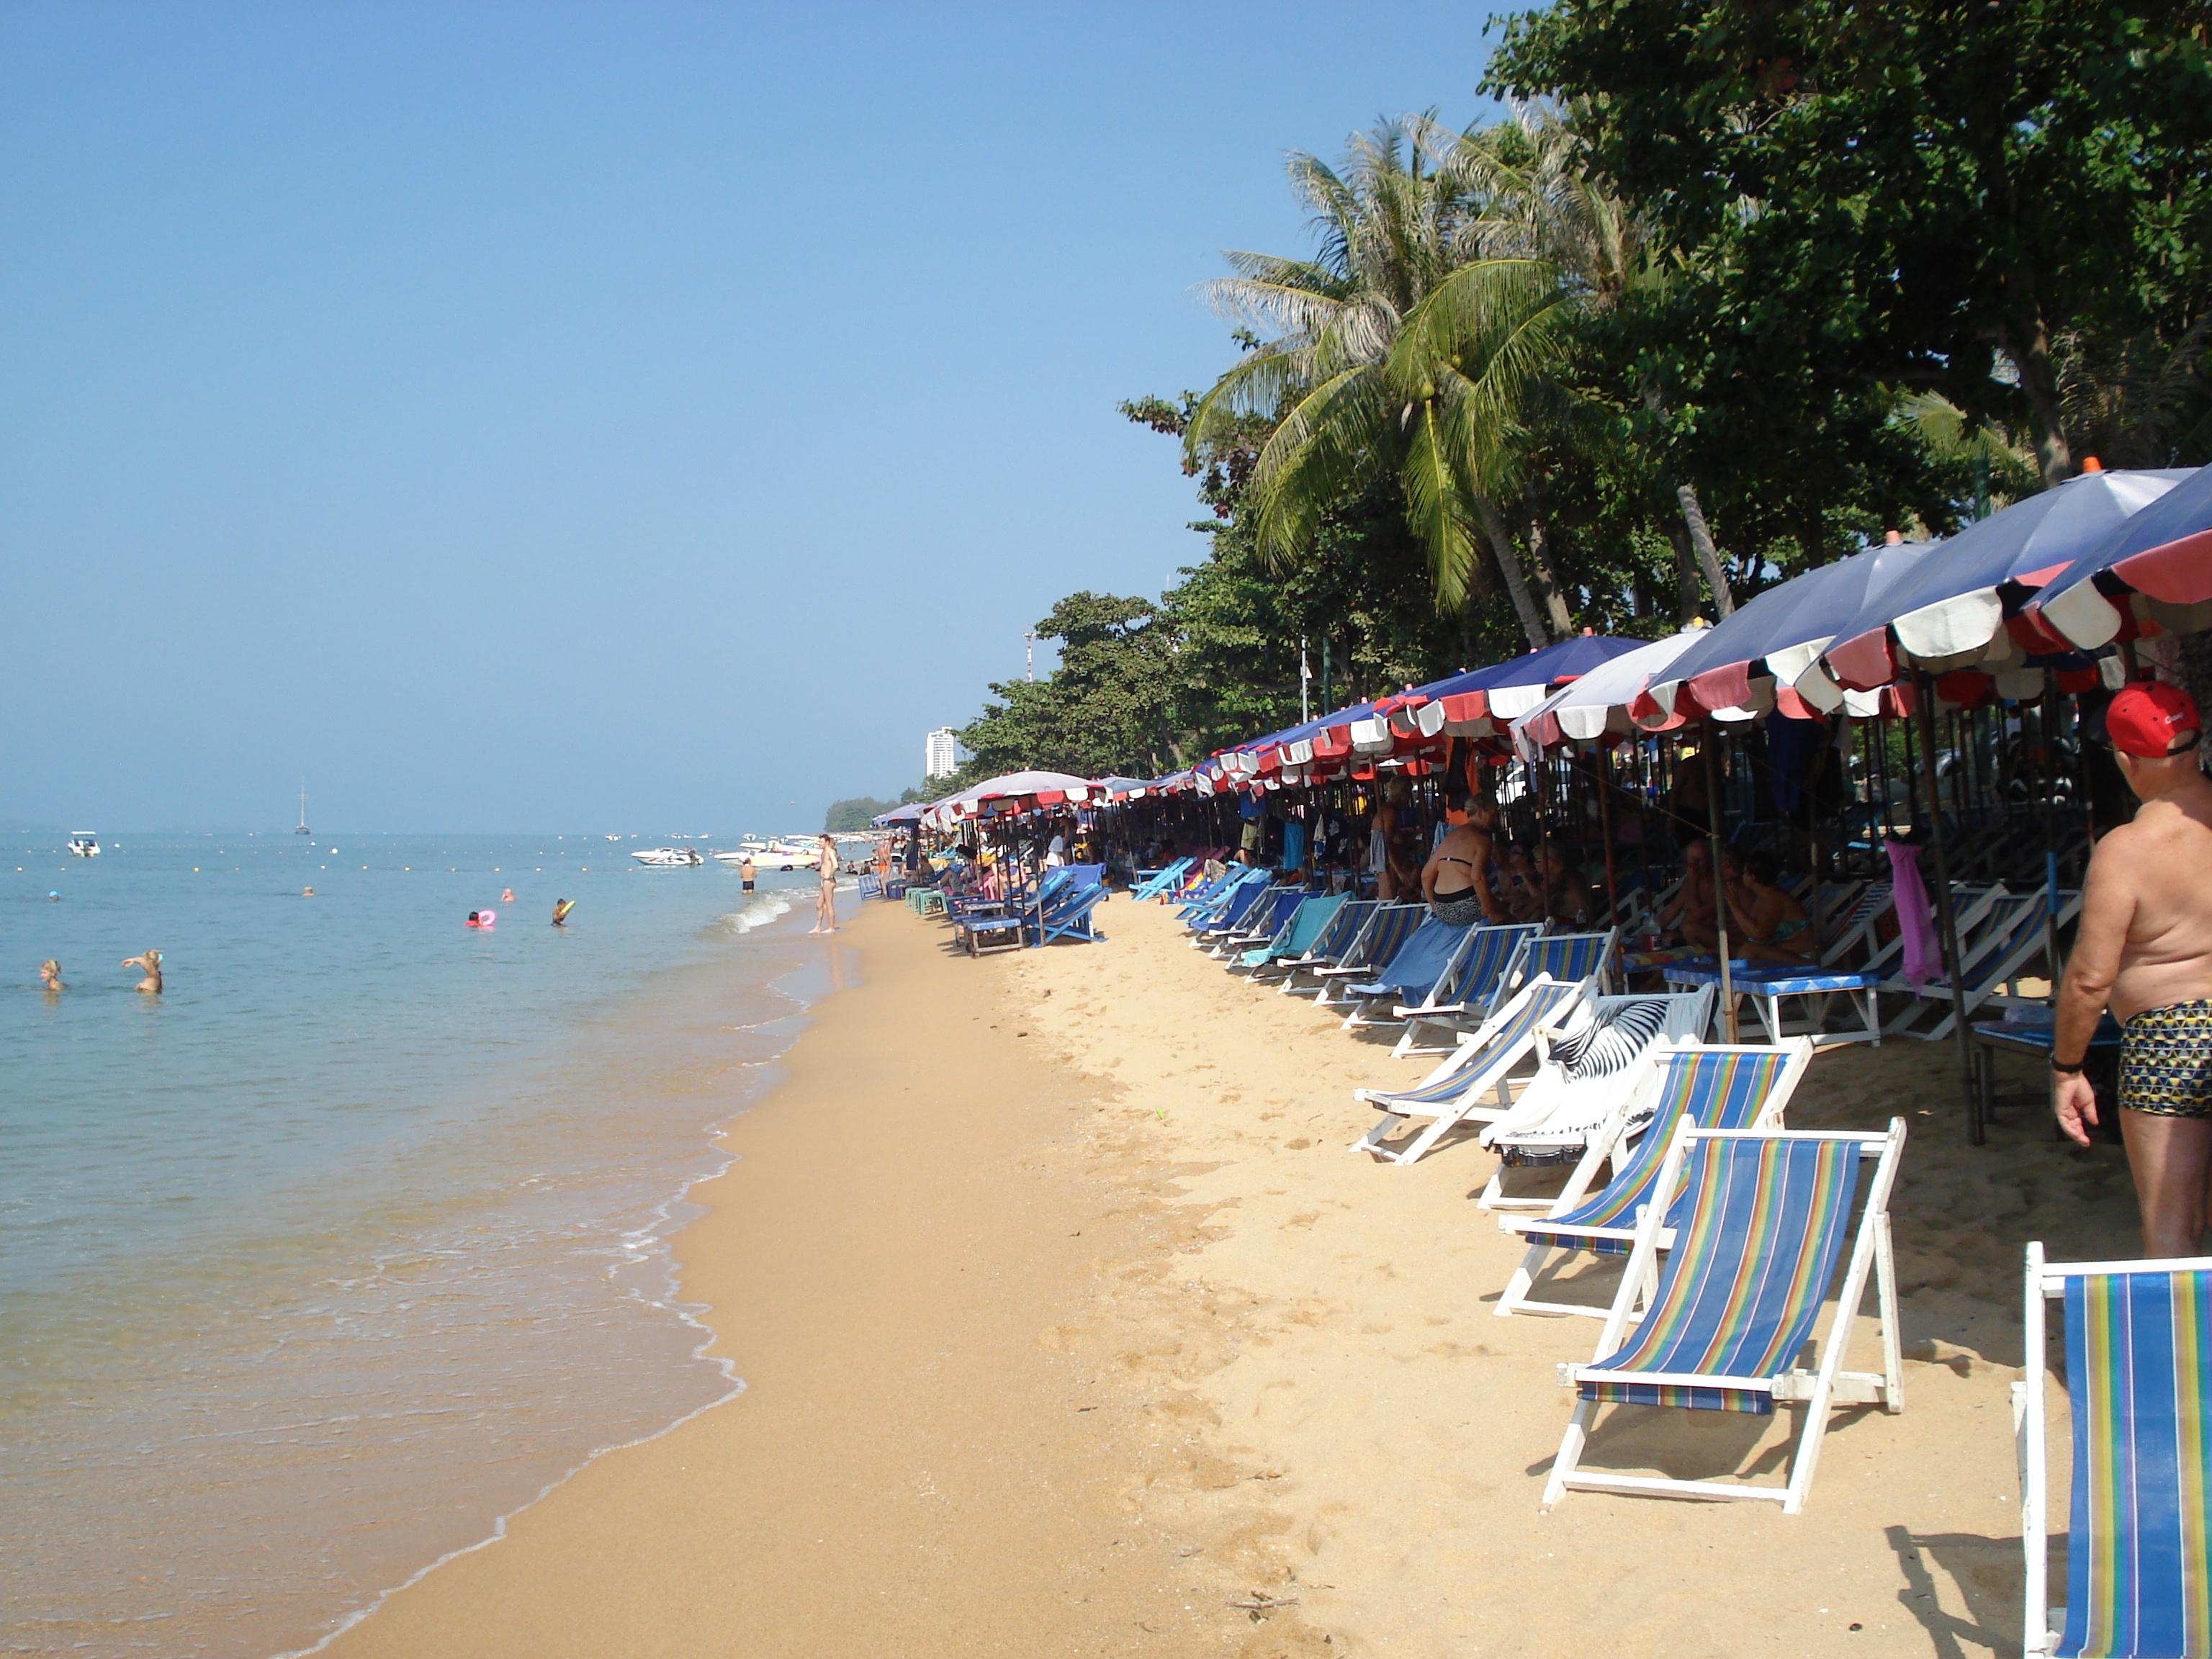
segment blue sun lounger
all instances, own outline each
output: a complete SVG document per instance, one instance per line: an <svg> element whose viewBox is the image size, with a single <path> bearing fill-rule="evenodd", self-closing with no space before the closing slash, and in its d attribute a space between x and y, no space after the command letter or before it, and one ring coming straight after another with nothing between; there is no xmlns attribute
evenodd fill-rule
<svg viewBox="0 0 2212 1659"><path fill-rule="evenodd" d="M1374 1011L1379 1005L1424 1000L1468 947L1477 930L1465 926L1455 926L1425 914L1422 921L1370 979L1349 979L1341 989L1349 1007L1344 1029L1401 1023L1396 1016L1376 1017Z"/></svg>
<svg viewBox="0 0 2212 1659"><path fill-rule="evenodd" d="M1876 975L1773 962L1731 960L1729 971L1729 990L1739 1000L1748 1000L1770 1042L1802 1034L1821 1046L1863 1042L1880 1047L1883 1033L1875 998L1880 981ZM1717 1020L1725 1015L1717 1000L1722 975L1717 959L1710 957L1667 964L1662 971L1668 987L1715 987ZM1857 1029L1826 1030L1827 1009L1837 994L1860 1017ZM1819 998L1810 1014L1792 1023L1781 1012L1784 998Z"/></svg>
<svg viewBox="0 0 2212 1659"><path fill-rule="evenodd" d="M1347 988L1353 982L1370 980L1389 963L1429 915L1427 907L1419 903L1382 904L1369 915L1366 925L1335 964L1313 969L1317 980L1317 1006L1336 1006L1346 1000Z"/></svg>
<svg viewBox="0 0 2212 1659"><path fill-rule="evenodd" d="M1905 1139L1904 1121L1893 1119L1885 1133L1711 1129L1685 1123L1670 1135L1655 1193L1682 1192L1674 1207L1685 1212L1670 1249L1656 1201L1638 1223L1629 1262L1591 1364L1561 1368L1579 1396L1542 1497L1547 1510L1571 1489L1778 1502L1786 1514L1800 1513L1810 1489L1832 1407L1878 1403L1893 1414L1903 1409L1902 1372L1887 1206ZM1595 1413L1608 1404L1771 1414L1782 1401L1804 1404L1786 1485L1680 1480L1583 1469L1580 1462ZM1869 1276L1875 1279L1884 1352L1881 1373L1846 1373L1840 1369ZM1848 1237L1849 1261L1814 1370L1796 1364L1818 1322ZM1855 1229L1851 1218L1863 1164L1875 1164Z"/></svg>
<svg viewBox="0 0 2212 1659"><path fill-rule="evenodd" d="M1259 900L1236 926L1214 935L1209 953L1217 959L1240 961L1244 951L1276 938L1308 896L1301 886L1291 885L1265 888Z"/></svg>
<svg viewBox="0 0 2212 1659"><path fill-rule="evenodd" d="M1531 1313L1605 1317L1603 1307L1535 1300L1528 1292L1552 1252L1626 1255L1632 1246L1639 1210L1655 1202L1661 1167L1676 1130L1686 1123L1705 1128L1737 1129L1777 1125L1813 1054L1811 1043L1800 1038L1784 1047L1658 1044L1645 1053L1622 1091L1608 1130L1595 1135L1547 1217L1501 1216L1500 1227L1529 1240L1522 1262L1514 1272L1494 1311L1500 1316ZM1631 1156L1620 1157L1626 1124L1649 1113L1649 1125ZM1599 1164L1613 1162L1612 1179L1594 1196L1587 1195ZM1679 1224L1680 1202L1668 1212L1667 1230Z"/></svg>
<svg viewBox="0 0 2212 1659"><path fill-rule="evenodd" d="M2212 1655L2212 1547L2208 1547L2208 1511L2212 1511L2212 1257L2061 1264L2045 1262L2041 1243L2027 1246L2025 1381L2013 1385L2022 1482L2021 1519L2026 1565L2024 1655L2029 1659L2202 1659ZM2073 1452L2065 1606L2048 1607L2045 1425L2047 1302L2062 1300Z"/></svg>
<svg viewBox="0 0 2212 1659"><path fill-rule="evenodd" d="M1188 857L1177 859L1169 865L1144 877L1132 890L1132 897L1141 900L1150 899L1165 893L1190 869L1192 861Z"/></svg>

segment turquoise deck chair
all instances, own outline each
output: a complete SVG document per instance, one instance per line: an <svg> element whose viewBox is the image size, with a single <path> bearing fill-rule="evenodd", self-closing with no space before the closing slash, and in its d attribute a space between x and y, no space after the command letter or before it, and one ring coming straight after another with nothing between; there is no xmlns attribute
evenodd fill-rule
<svg viewBox="0 0 2212 1659"><path fill-rule="evenodd" d="M1255 971L1288 957L1306 953L1350 896L1347 893L1303 898L1270 941L1241 953L1233 965Z"/></svg>

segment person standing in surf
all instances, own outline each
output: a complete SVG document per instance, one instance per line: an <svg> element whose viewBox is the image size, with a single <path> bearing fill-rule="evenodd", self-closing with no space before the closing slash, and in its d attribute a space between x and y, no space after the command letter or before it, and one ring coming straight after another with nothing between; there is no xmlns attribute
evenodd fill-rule
<svg viewBox="0 0 2212 1659"><path fill-rule="evenodd" d="M817 858L819 878L816 925L808 931L814 933L833 933L836 931L835 902L836 882L839 866L839 857L834 838L826 832L820 836Z"/></svg>
<svg viewBox="0 0 2212 1659"><path fill-rule="evenodd" d="M156 949L149 948L138 956L123 960L121 966L142 969L145 976L134 988L140 993L151 995L160 995L163 990L163 979L161 967L161 953Z"/></svg>

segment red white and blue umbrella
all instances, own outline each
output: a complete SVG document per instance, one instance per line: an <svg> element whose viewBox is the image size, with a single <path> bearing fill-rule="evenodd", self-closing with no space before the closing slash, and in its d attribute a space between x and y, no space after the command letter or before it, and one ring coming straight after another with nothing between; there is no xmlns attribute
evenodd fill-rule
<svg viewBox="0 0 2212 1659"><path fill-rule="evenodd" d="M2027 649L2004 628L2008 611L2016 614L2027 597L2133 515L2162 496L2188 475L2187 470L2088 471L1986 518L1937 546L1842 623L1823 656L1828 673L1843 687L1867 691L1893 682L1907 665L1936 672L1966 667L1999 672L2026 665Z"/></svg>
<svg viewBox="0 0 2212 1659"><path fill-rule="evenodd" d="M1377 700L1363 747L1379 746L1385 737L1417 742L1443 735L1488 737L1502 731L1506 722L1533 709L1562 684L1571 683L1610 661L1650 644L1647 641L1584 633L1498 664L1413 687L1403 694Z"/></svg>
<svg viewBox="0 0 2212 1659"><path fill-rule="evenodd" d="M1591 739L1607 731L1626 732L1635 729L1627 714L1656 678L1672 674L1674 663L1707 638L1712 630L1702 628L1682 630L1667 639L1617 655L1553 692L1534 708L1511 720L1509 728L1516 750L1524 760L1536 760L1543 751L1565 739ZM1683 723L1678 717L1652 729L1663 729Z"/></svg>
<svg viewBox="0 0 2212 1659"><path fill-rule="evenodd" d="M2068 642L2084 649L2100 648L2121 637L2130 616L2154 622L2172 632L2192 632L2212 627L2212 466L2197 469L2157 501L2130 518L2046 584L2029 602L2029 609Z"/></svg>
<svg viewBox="0 0 2212 1659"><path fill-rule="evenodd" d="M1800 696L1823 713L1843 706L1844 694L1818 670L1819 659L1843 626L1862 612L1942 544L1899 543L1876 547L1811 570L1763 592L1702 635L1653 677L1649 693L1662 714L1723 714L1759 708L1773 700L1764 686L1754 693L1753 670L1762 665L1778 691Z"/></svg>

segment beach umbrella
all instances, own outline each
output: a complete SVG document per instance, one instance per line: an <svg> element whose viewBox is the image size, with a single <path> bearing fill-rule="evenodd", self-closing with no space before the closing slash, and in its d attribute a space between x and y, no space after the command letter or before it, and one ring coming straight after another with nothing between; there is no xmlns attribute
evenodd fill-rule
<svg viewBox="0 0 2212 1659"><path fill-rule="evenodd" d="M874 817L871 822L878 827L885 827L919 821L930 808L933 803L910 803Z"/></svg>
<svg viewBox="0 0 2212 1659"><path fill-rule="evenodd" d="M2193 632L2212 626L2212 467L2197 468L2158 500L2129 518L2045 585L2027 607L2067 642L2087 650L2101 647L2121 637L2129 616L2147 618L2173 632Z"/></svg>
<svg viewBox="0 0 2212 1659"><path fill-rule="evenodd" d="M1656 678L1670 674L1676 661L1703 641L1713 629L1690 629L1612 658L1553 693L1530 710L1511 720L1508 727L1517 755L1533 763L1545 750L1565 739L1590 739L1610 729L1624 732L1632 728L1626 714Z"/></svg>
<svg viewBox="0 0 2212 1659"><path fill-rule="evenodd" d="M1668 714L1720 714L1753 705L1752 671L1761 663L1778 684L1826 712L1842 705L1841 694L1817 667L1820 653L1849 623L1941 544L1899 542L1869 550L1810 570L1761 593L1709 630L1653 677L1648 691L1659 709Z"/></svg>
<svg viewBox="0 0 2212 1659"><path fill-rule="evenodd" d="M2005 614L2125 521L2189 476L2186 470L2087 471L1981 520L1936 547L1842 623L1824 654L1827 673L1843 687L1867 691L1894 681L1906 665L1934 672L1978 666L1994 673L2025 665L2025 650L2004 630Z"/></svg>
<svg viewBox="0 0 2212 1659"><path fill-rule="evenodd" d="M1530 711L1559 685L1578 679L1607 662L1650 643L1639 639L1599 635L1589 631L1504 662L1414 687L1401 696L1378 700L1377 713L1413 718L1394 721L1405 735L1492 735L1498 724Z"/></svg>

